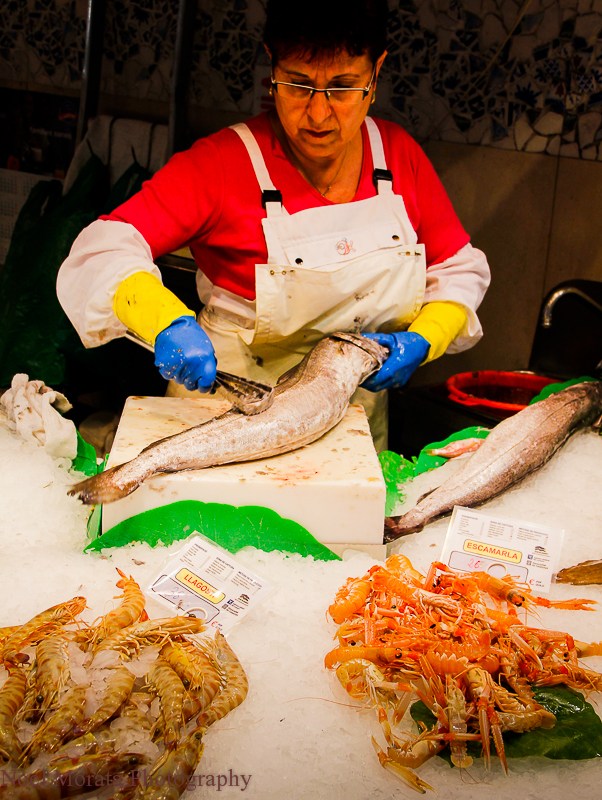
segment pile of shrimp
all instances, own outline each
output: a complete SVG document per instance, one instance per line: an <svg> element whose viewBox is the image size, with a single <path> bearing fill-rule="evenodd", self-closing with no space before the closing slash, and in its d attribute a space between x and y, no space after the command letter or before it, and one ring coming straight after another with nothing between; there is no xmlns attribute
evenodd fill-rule
<svg viewBox="0 0 602 800"><path fill-rule="evenodd" d="M23 624L0 629L0 799L5 800L44 800L48 798L77 797L93 790L95 797L118 800L176 800L186 788L201 759L207 729L239 705L246 697L248 685L244 669L222 634L200 637L205 625L195 617L149 619L145 609L145 597L137 582L118 569L117 587L122 590L117 607L88 625L81 618L87 599L79 596L44 610Z"/></svg>
<svg viewBox="0 0 602 800"><path fill-rule="evenodd" d="M375 710L387 746L385 751L373 735L372 742L381 764L421 794L432 788L414 770L431 757L448 747L452 764L465 769L473 763L466 744L475 740L481 747L485 769L491 764L491 740L505 773L508 769L502 733L506 730L521 733L540 727L552 728L556 717L536 702L532 687L562 684L584 691L602 691L602 674L581 665L580 658L602 654L602 642L590 644L576 641L567 633L528 626L518 612L542 607L589 610L595 601L580 599L553 602L536 594L507 575L502 580L484 572L460 572L433 561L426 576L417 571L404 555L391 555L383 565L374 565L361 577L349 578L337 593L327 612L337 625L338 646L325 655L325 667L336 670L337 678L350 696ZM417 734L408 708L417 700L424 702L436 719L430 728L422 724Z"/></svg>

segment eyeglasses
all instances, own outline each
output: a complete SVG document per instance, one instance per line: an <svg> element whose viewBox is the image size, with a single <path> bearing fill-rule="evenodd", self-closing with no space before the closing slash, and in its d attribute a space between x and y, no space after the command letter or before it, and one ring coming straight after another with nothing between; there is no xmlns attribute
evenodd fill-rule
<svg viewBox="0 0 602 800"><path fill-rule="evenodd" d="M364 87L329 87L322 89L305 85L274 80L272 74L271 81L271 87L283 99L300 103L307 103L318 93L323 93L332 104L348 106L358 104L367 97L372 87L375 77L375 69L374 69L368 85Z"/></svg>

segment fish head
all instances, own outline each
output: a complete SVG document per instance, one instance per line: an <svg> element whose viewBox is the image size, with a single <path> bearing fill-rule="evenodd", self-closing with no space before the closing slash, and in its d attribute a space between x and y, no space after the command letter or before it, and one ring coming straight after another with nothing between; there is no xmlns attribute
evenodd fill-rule
<svg viewBox="0 0 602 800"><path fill-rule="evenodd" d="M358 333L344 332L337 332L332 334L330 338L336 339L347 342L359 348L372 357L373 364L364 377L365 379L382 367L389 354L389 349L381 345L375 339L367 338Z"/></svg>
<svg viewBox="0 0 602 800"><path fill-rule="evenodd" d="M586 383L592 402L593 408L592 415L593 417L592 426L595 430L602 434L602 380L596 380Z"/></svg>

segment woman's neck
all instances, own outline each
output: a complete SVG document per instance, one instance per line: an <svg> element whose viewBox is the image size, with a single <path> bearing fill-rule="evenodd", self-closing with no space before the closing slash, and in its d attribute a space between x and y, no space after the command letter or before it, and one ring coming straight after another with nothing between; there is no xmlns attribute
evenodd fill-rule
<svg viewBox="0 0 602 800"><path fill-rule="evenodd" d="M274 131L282 146L284 153L290 162L307 182L323 197L334 202L345 202L351 200L355 194L360 177L362 160L362 135L360 129L354 138L345 144L340 151L328 159L314 160L306 158L294 148L285 133L276 115L272 120Z"/></svg>

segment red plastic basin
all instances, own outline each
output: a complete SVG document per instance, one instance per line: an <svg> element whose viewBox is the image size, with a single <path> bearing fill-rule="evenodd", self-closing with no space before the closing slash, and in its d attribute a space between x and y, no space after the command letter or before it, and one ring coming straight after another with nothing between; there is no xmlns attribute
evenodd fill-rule
<svg viewBox="0 0 602 800"><path fill-rule="evenodd" d="M450 399L462 405L505 411L512 413L518 412L527 406L532 399L547 385L555 381L551 378L527 372L483 370L472 372L458 373L447 379L446 384Z"/></svg>

